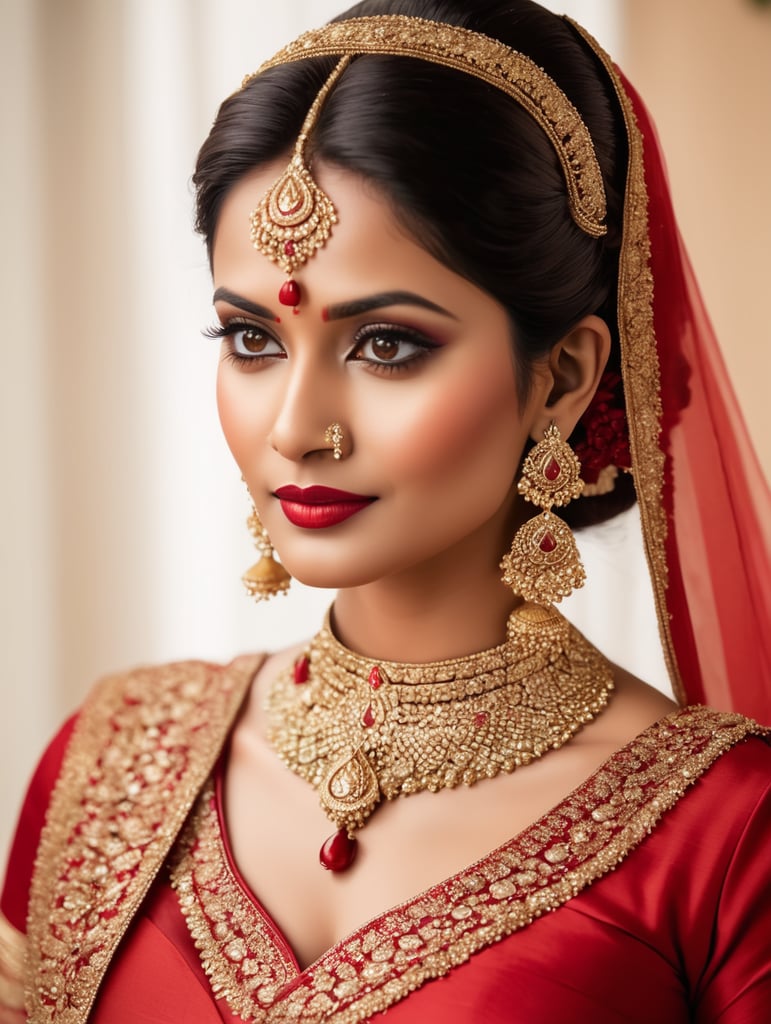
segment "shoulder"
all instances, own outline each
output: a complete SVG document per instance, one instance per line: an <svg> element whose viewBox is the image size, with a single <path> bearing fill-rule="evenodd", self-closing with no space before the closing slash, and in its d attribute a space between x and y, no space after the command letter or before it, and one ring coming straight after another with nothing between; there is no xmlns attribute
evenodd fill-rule
<svg viewBox="0 0 771 1024"><path fill-rule="evenodd" d="M115 761L120 754L132 757L150 743L178 753L190 730L217 738L244 696L264 657L246 654L225 665L193 660L141 667L100 679L92 688L78 711L65 722L46 748L26 792L9 855L0 909L15 929L24 931L28 907L28 894L41 836L54 796L61 802L93 778L92 769L102 761ZM78 783L64 786L64 774L72 775L77 766Z"/></svg>

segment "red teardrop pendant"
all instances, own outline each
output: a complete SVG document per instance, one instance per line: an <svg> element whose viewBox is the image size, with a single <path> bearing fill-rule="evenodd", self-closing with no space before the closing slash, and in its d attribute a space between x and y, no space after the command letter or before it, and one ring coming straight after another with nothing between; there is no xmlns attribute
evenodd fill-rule
<svg viewBox="0 0 771 1024"><path fill-rule="evenodd" d="M373 726L375 722L375 715L373 709L371 705L369 705L363 714L362 718L362 722L363 726L369 728Z"/></svg>
<svg viewBox="0 0 771 1024"><path fill-rule="evenodd" d="M539 543L540 550L547 554L555 550L557 546L557 542L553 535L549 532L546 532Z"/></svg>
<svg viewBox="0 0 771 1024"><path fill-rule="evenodd" d="M288 280L282 286L279 292L279 301L282 305L295 307L299 305L300 301L300 288L296 281L292 280Z"/></svg>
<svg viewBox="0 0 771 1024"><path fill-rule="evenodd" d="M354 861L357 850L357 839L349 837L345 829L341 828L324 842L320 850L320 863L325 869L335 872L341 872L347 869Z"/></svg>
<svg viewBox="0 0 771 1024"><path fill-rule="evenodd" d="M553 456L544 468L544 475L549 482L553 482L561 475L561 467Z"/></svg>

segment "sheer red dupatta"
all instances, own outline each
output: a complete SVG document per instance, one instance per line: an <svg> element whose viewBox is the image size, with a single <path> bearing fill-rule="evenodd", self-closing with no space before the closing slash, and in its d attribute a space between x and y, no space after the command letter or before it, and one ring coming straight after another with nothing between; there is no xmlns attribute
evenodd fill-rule
<svg viewBox="0 0 771 1024"><path fill-rule="evenodd" d="M675 694L681 702L704 702L771 723L771 495L750 441L676 223L662 154L650 115L637 94L591 37L572 22L608 70L620 102L628 130L629 165L619 277L619 328L634 477L664 652Z"/></svg>
<svg viewBox="0 0 771 1024"><path fill-rule="evenodd" d="M747 432L674 217L664 164L653 124L639 97L625 82L644 141L646 182L648 186L651 263L654 279L654 319L660 364L663 413L661 443L667 459L663 495L668 524L666 545L669 576L667 607L678 665L688 699L740 711L768 724L771 720L771 495Z"/></svg>

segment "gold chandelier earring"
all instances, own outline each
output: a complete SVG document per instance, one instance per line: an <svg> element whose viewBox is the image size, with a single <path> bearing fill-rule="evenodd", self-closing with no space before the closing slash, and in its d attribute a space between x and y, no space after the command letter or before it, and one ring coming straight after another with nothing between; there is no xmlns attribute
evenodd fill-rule
<svg viewBox="0 0 771 1024"><path fill-rule="evenodd" d="M525 599L543 605L557 603L585 582L585 572L572 531L564 521L550 511L553 505L564 506L581 494L585 483L580 477L580 463L571 448L561 437L558 427L553 422L544 433L544 439L535 445L524 461L518 491L528 501L541 507L542 513L528 520L516 531L510 552L503 557L500 567L503 571L503 581Z"/></svg>
<svg viewBox="0 0 771 1024"><path fill-rule="evenodd" d="M247 520L247 525L254 539L261 556L259 560L241 577L248 593L257 601L267 600L279 593L287 593L292 578L285 568L274 558L274 550L267 531L259 518L255 507Z"/></svg>

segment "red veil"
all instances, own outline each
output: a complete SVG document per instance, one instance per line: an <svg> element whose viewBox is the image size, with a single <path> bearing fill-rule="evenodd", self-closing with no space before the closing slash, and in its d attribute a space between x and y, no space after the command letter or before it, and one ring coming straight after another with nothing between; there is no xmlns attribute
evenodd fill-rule
<svg viewBox="0 0 771 1024"><path fill-rule="evenodd" d="M633 470L664 652L675 694L681 702L705 702L771 723L771 495L746 430L674 216L664 163L653 122L640 98L593 39L574 25L600 57L613 81L626 118L629 144L629 166L619 280L619 322Z"/></svg>

